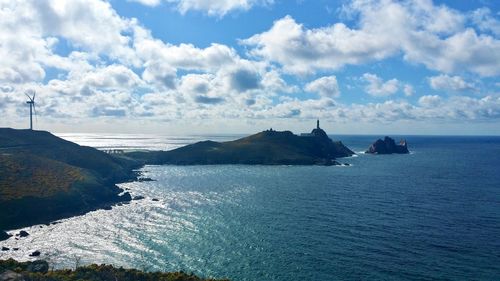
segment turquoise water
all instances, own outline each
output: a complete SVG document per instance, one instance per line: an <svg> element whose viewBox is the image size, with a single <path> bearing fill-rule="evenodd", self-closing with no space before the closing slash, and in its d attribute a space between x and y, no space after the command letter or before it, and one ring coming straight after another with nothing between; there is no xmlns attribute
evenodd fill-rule
<svg viewBox="0 0 500 281"><path fill-rule="evenodd" d="M342 159L353 166L346 167L221 165L217 166L148 166L142 169L144 175L157 181L129 183L120 186L147 198L107 211L92 212L84 216L69 219L55 225L29 228L30 236L24 240L8 240L4 245L21 247L20 252L7 254L19 258L25 258L32 249L39 249L59 267L72 266L78 256L82 263L103 262L149 270L183 270L210 277L226 277L236 280L431 280L438 279L463 280L499 280L500 269L500 137L407 137L413 154L380 156L364 155ZM374 140L374 136L334 136L356 151L362 151Z"/></svg>

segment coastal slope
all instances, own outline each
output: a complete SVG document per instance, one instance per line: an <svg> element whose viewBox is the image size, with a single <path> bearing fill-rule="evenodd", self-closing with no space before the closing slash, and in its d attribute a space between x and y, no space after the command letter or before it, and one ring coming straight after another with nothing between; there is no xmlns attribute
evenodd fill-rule
<svg viewBox="0 0 500 281"><path fill-rule="evenodd" d="M337 158L350 156L355 153L338 141L332 141L322 129L316 128L311 133L304 136L298 136L289 131L280 131L268 130L233 141L225 142L204 141L189 145L170 151L129 152L126 156L148 164L199 165L222 164L238 164L287 165L332 165L340 164L334 160Z"/></svg>
<svg viewBox="0 0 500 281"><path fill-rule="evenodd" d="M133 179L135 175L132 170L140 166L139 162L128 159L117 158L90 147L80 146L74 143L64 140L44 131L18 130L7 128L0 128L0 230L12 229L40 223L45 223L62 218L83 213L118 202L131 199L129 194L118 195L123 191L114 184Z"/></svg>

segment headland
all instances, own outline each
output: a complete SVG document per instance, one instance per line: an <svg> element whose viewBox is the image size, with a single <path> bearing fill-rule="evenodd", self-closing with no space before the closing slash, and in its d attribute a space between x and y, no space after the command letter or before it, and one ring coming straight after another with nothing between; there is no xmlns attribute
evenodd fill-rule
<svg viewBox="0 0 500 281"><path fill-rule="evenodd" d="M21 130L6 128L0 128L0 230L14 229L31 225L46 223L63 218L82 214L97 209L107 207L118 202L131 200L129 193L122 194L123 190L117 187L116 183L133 180L137 177L133 170L140 167L141 163L131 159L118 158L90 147L81 146L57 137L45 131ZM6 238L5 233L0 233L2 237Z"/></svg>
<svg viewBox="0 0 500 281"><path fill-rule="evenodd" d="M169 151L125 152L125 156L147 164L163 165L167 164L176 165L201 165L224 164L271 165L341 165L335 160L338 158L351 156L355 153L338 141L333 141L329 138L324 130L319 127L319 120L317 127L307 134L296 135L289 131L276 131L271 129L233 141L224 142L204 141L189 145Z"/></svg>

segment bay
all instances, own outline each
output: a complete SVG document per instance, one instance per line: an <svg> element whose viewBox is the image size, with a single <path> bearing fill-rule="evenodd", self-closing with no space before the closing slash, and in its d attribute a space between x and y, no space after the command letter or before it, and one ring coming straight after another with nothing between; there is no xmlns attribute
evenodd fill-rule
<svg viewBox="0 0 500 281"><path fill-rule="evenodd" d="M464 137L406 136L412 153L408 155L367 155L359 153L354 157L342 159L350 167L216 165L212 166L147 166L141 169L142 174L156 181L124 183L121 187L146 198L107 211L101 210L61 221L55 225L25 228L31 235L21 240L9 239L2 244L12 248L19 247L19 251L0 252L1 258L10 257L25 260L33 250L38 250L57 267L72 267L77 264L105 263L154 271L184 270L204 276L240 280L423 280L441 279L462 280L495 280L500 273L500 137ZM229 140L239 136L181 136L72 134L61 136L69 140L103 149L170 149L202 139ZM358 152L364 151L377 136L331 136Z"/></svg>

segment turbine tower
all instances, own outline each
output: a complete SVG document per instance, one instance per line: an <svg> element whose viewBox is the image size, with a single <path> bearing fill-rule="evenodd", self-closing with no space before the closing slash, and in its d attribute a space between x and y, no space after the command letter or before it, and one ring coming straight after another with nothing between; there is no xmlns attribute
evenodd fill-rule
<svg viewBox="0 0 500 281"><path fill-rule="evenodd" d="M32 98L28 93L29 92L25 92L25 94L29 99L30 100L25 103L28 103L30 106L30 130L33 130L33 125L32 118L33 112L34 112L36 116L35 99L36 92L34 91L29 91L33 93L33 94Z"/></svg>

